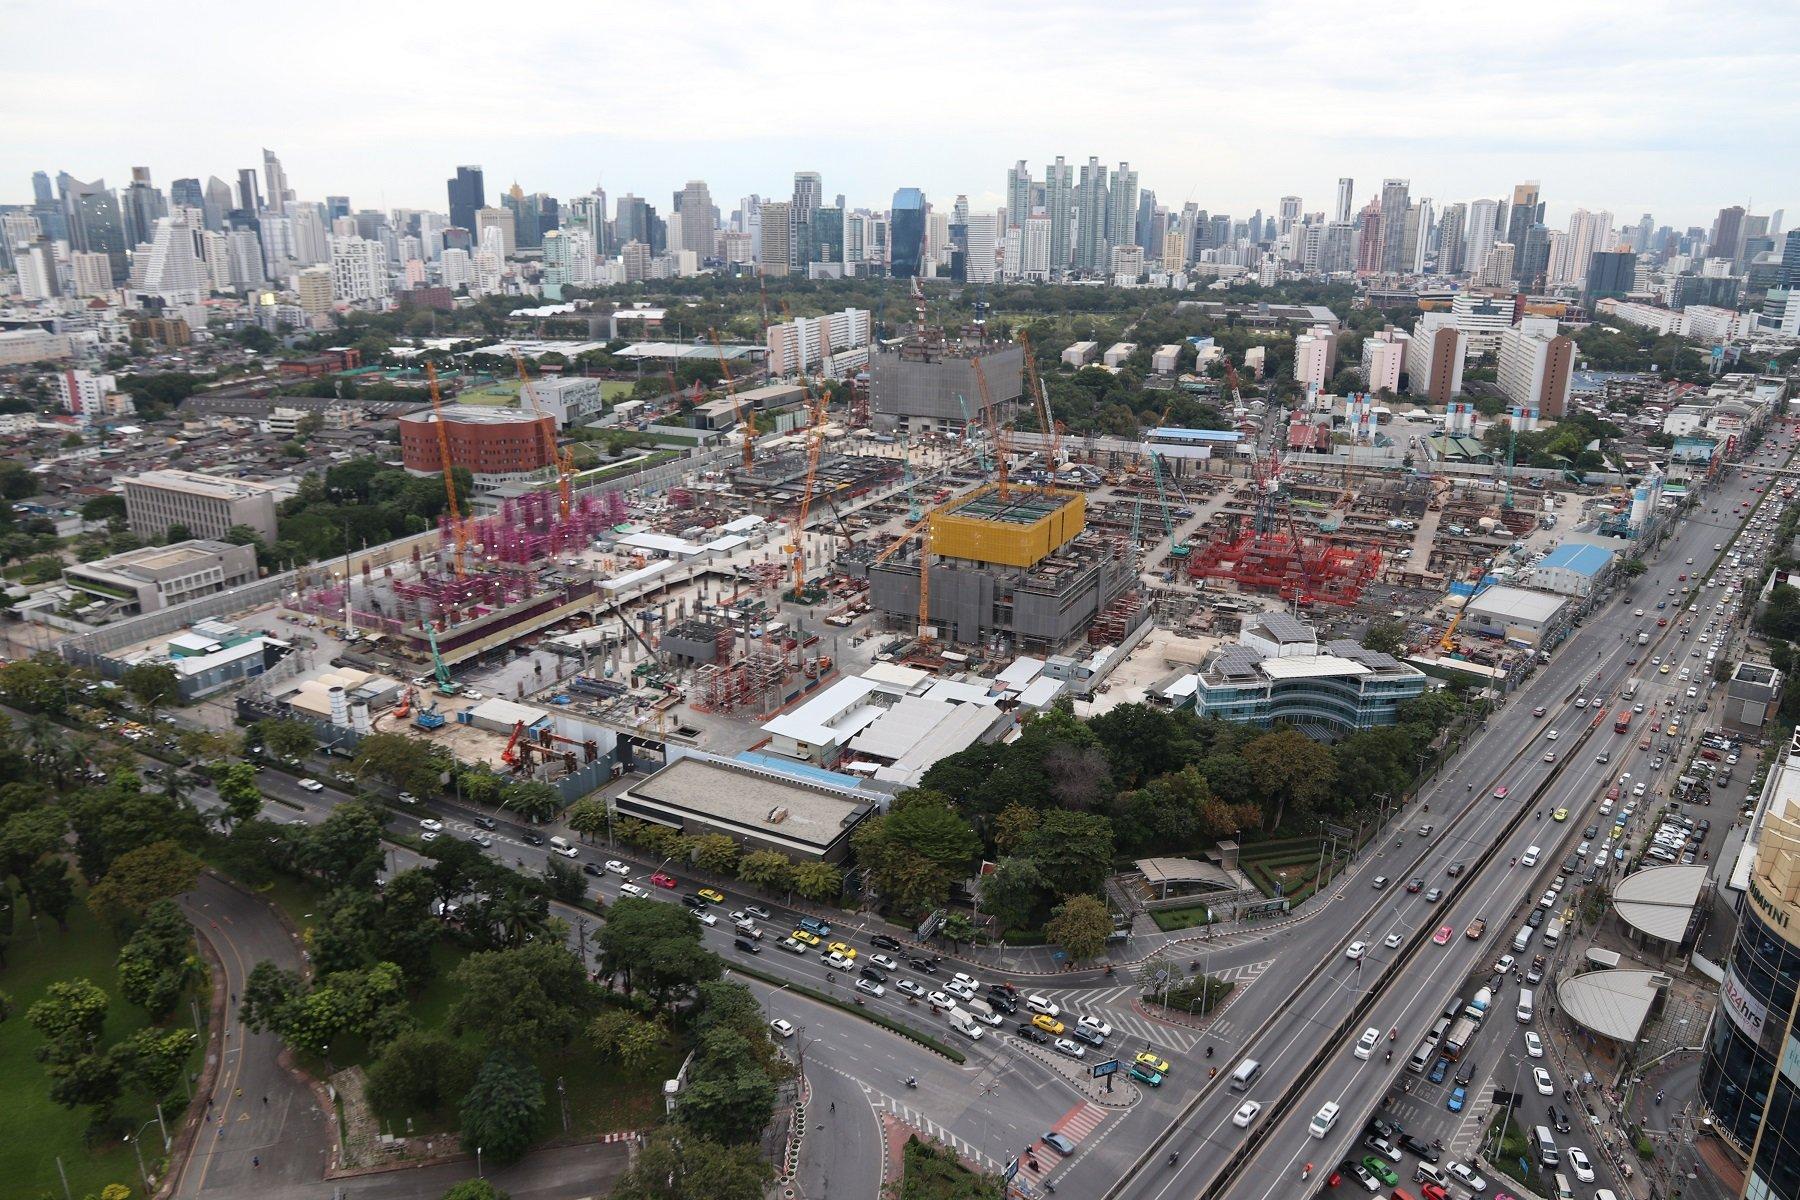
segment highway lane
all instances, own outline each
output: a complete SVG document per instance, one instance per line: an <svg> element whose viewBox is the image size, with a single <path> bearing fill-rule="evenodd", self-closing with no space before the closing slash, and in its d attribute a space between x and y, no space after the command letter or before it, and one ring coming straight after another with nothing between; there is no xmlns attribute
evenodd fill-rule
<svg viewBox="0 0 1800 1200"><path fill-rule="evenodd" d="M1401 1029L1394 1061L1354 1059L1347 1044L1338 1048L1315 1077L1309 1079L1289 1112L1272 1126L1259 1127L1258 1151L1229 1194L1244 1197L1273 1195L1292 1188L1305 1160L1323 1167L1336 1163L1361 1135L1363 1121L1396 1080L1419 1037L1472 972L1505 950L1515 924L1506 920L1538 894L1583 826L1579 819L1562 825L1530 818L1502 847L1509 859L1534 842L1546 850L1538 877L1503 864L1498 856L1446 915L1459 934L1442 951L1428 943L1369 1015L1369 1026ZM1720 492L1722 513L1684 520L1637 589L1638 601L1609 603L1554 657L1570 670L1600 668L1598 683L1612 695L1625 677L1628 657L1641 657L1633 635L1641 621L1632 614L1649 595L1652 581L1673 585L1688 556L1705 565L1719 556L1710 547L1725 541L1737 520L1728 522L1730 503L1748 493L1729 482ZM1649 756L1636 750L1638 731L1619 738L1608 725L1588 737L1590 745L1574 751L1548 801L1592 803L1618 773ZM1543 744L1527 706L1542 685L1535 681L1494 720L1516 744ZM1308 1138L1304 1128L1326 1098L1339 1101L1345 1113L1333 1135L1322 1142ZM1207 1162L1177 1187L1148 1187L1134 1194L1149 1196L1197 1194L1218 1165L1216 1156L1196 1155ZM1471 943L1459 933L1476 914L1487 916L1494 929L1481 943ZM1358 968L1346 962L1326 971L1329 986L1341 988ZM1671 621L1660 641L1641 649L1644 654L1674 647L1679 621ZM1292 1080L1272 1071L1265 1086L1271 1096ZM1631 748L1614 746L1609 764L1594 761L1599 748L1621 740ZM1313 1042L1290 1054L1300 1069L1318 1044ZM1553 670L1544 674L1543 684L1568 686L1569 680ZM1567 725L1567 708L1549 715Z"/></svg>

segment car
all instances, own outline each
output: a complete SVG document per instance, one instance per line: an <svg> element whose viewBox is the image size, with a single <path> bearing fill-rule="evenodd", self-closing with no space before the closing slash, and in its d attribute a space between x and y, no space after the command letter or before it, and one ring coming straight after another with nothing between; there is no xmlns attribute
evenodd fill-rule
<svg viewBox="0 0 1800 1200"><path fill-rule="evenodd" d="M297 781L298 786L307 791L317 793L325 790L324 785L315 779L309 778L302 778Z"/></svg>
<svg viewBox="0 0 1800 1200"><path fill-rule="evenodd" d="M1471 940L1478 940L1484 935L1486 927L1485 918L1475 918L1467 928L1466 933L1467 938Z"/></svg>
<svg viewBox="0 0 1800 1200"><path fill-rule="evenodd" d="M1533 717L1542 717L1546 715L1546 708L1543 706L1536 706L1533 710Z"/></svg>
<svg viewBox="0 0 1800 1200"><path fill-rule="evenodd" d="M542 835L532 831L524 830L519 833L520 840L531 846L537 847L541 847L545 844L545 840ZM674 886L673 882L667 886Z"/></svg>
<svg viewBox="0 0 1800 1200"><path fill-rule="evenodd" d="M413 804L417 802L417 797L409 791L404 791L397 792L397 799L402 803L409 804Z"/></svg>
<svg viewBox="0 0 1800 1200"><path fill-rule="evenodd" d="M1577 697L1575 701L1575 706L1580 709L1585 709L1587 706L1587 701L1585 697Z"/></svg>
<svg viewBox="0 0 1800 1200"><path fill-rule="evenodd" d="M908 955L906 961L914 969L924 974L935 975L938 969L938 964L935 958L922 956Z"/></svg>
<svg viewBox="0 0 1800 1200"><path fill-rule="evenodd" d="M899 951L902 947L898 939L886 934L876 934L870 936L869 940L872 945L886 950Z"/></svg>
<svg viewBox="0 0 1800 1200"><path fill-rule="evenodd" d="M475 816L470 818L472 822L485 830L492 832L497 831L497 823L494 819L483 816Z"/></svg>
<svg viewBox="0 0 1800 1200"><path fill-rule="evenodd" d="M1465 871L1465 863L1461 860L1456 860L1450 863L1446 871L1446 875L1453 878L1458 877Z"/></svg>
<svg viewBox="0 0 1800 1200"><path fill-rule="evenodd" d="M1591 840L1599 836L1599 828L1595 825L1589 825L1584 829L1582 837L1585 839Z"/></svg>
<svg viewBox="0 0 1800 1200"><path fill-rule="evenodd" d="M1669 665L1664 664L1659 667L1659 673L1665 675L1669 673Z"/></svg>
<svg viewBox="0 0 1800 1200"><path fill-rule="evenodd" d="M1543 980L1546 967L1546 961L1544 955L1536 955L1526 973L1526 980L1530 985L1535 986Z"/></svg>
<svg viewBox="0 0 1800 1200"><path fill-rule="evenodd" d="M1424 900L1428 903L1436 903L1441 899L1442 895L1441 889L1434 887L1427 890L1424 894Z"/></svg>
<svg viewBox="0 0 1800 1200"><path fill-rule="evenodd" d="M651 874L650 880L651 884L657 887L672 890L678 887L678 881L673 877L661 872Z"/></svg>
<svg viewBox="0 0 1800 1200"><path fill-rule="evenodd" d="M1362 1164L1370 1173L1376 1177L1387 1187L1393 1187L1399 1183L1398 1173L1394 1172L1390 1163L1384 1158L1374 1155L1369 1155L1362 1160Z"/></svg>
<svg viewBox="0 0 1800 1200"><path fill-rule="evenodd" d="M1559 731L1555 729L1550 729L1546 735L1546 740L1555 741L1559 739L1560 735Z"/></svg>
<svg viewBox="0 0 1800 1200"><path fill-rule="evenodd" d="M696 894L703 899L715 904L723 904L725 901L725 896L720 891L709 887L700 889Z"/></svg>
<svg viewBox="0 0 1800 1200"><path fill-rule="evenodd" d="M1502 954L1495 962L1492 969L1493 974L1505 975L1510 974L1516 960L1512 954Z"/></svg>
<svg viewBox="0 0 1800 1200"><path fill-rule="evenodd" d="M420 828L432 832L441 832L444 827L442 821L435 818L426 817L420 820L419 823Z"/></svg>
<svg viewBox="0 0 1800 1200"><path fill-rule="evenodd" d="M1102 1019L1091 1016L1082 1016L1077 1023L1080 1028L1088 1030L1103 1038L1112 1036L1114 1029L1109 1023Z"/></svg>
<svg viewBox="0 0 1800 1200"><path fill-rule="evenodd" d="M782 1018L775 1018L770 1023L771 1029L778 1035L784 1038L791 1038L795 1035L796 1029L792 1023Z"/></svg>
<svg viewBox="0 0 1800 1200"><path fill-rule="evenodd" d="M1487 1180L1467 1165L1456 1161L1452 1161L1445 1164L1444 1171L1475 1192L1485 1191L1487 1187Z"/></svg>
<svg viewBox="0 0 1800 1200"><path fill-rule="evenodd" d="M584 874L595 877L603 876L603 872L598 864L590 863L584 863L582 869Z"/></svg>
<svg viewBox="0 0 1800 1200"><path fill-rule="evenodd" d="M870 963L874 966L890 971L896 971L900 969L900 965L898 961L886 953L878 953L871 956Z"/></svg>
<svg viewBox="0 0 1800 1200"><path fill-rule="evenodd" d="M1435 1084L1443 1082L1449 1070L1450 1060L1446 1057L1439 1057L1435 1060L1428 1077L1430 1081Z"/></svg>
<svg viewBox="0 0 1800 1200"><path fill-rule="evenodd" d="M750 954L761 954L761 948L756 942L748 938L739 936L733 939L734 948Z"/></svg>
<svg viewBox="0 0 1800 1200"><path fill-rule="evenodd" d="M705 902L693 895L688 895L681 897L682 904L690 909L699 910L705 908Z"/></svg>
<svg viewBox="0 0 1800 1200"><path fill-rule="evenodd" d="M1447 1097L1446 1104L1448 1111L1455 1113L1463 1111L1467 1094L1465 1086L1456 1086Z"/></svg>
<svg viewBox="0 0 1800 1200"><path fill-rule="evenodd" d="M1564 1150L1564 1155L1579 1181L1585 1183L1595 1182L1596 1177L1592 1164L1586 1155L1580 1148L1570 1147Z"/></svg>
<svg viewBox="0 0 1800 1200"><path fill-rule="evenodd" d="M955 1001L951 996L941 991L933 991L926 998L928 1002L934 1009L942 1011L955 1007Z"/></svg>
<svg viewBox="0 0 1800 1200"><path fill-rule="evenodd" d="M420 833L420 840L427 843L435 841L441 836L438 832L428 830Z"/></svg>
<svg viewBox="0 0 1800 1200"><path fill-rule="evenodd" d="M1509 786L1503 785L1494 789L1493 798L1502 800L1506 799L1510 792Z"/></svg>
<svg viewBox="0 0 1800 1200"><path fill-rule="evenodd" d="M1367 944L1359 940L1353 942L1346 948L1345 957L1351 960L1358 960L1364 957L1368 949Z"/></svg>
<svg viewBox="0 0 1800 1200"><path fill-rule="evenodd" d="M829 952L836 953L848 959L854 959L857 955L857 951L845 942L839 941L833 941L826 947Z"/></svg>
<svg viewBox="0 0 1800 1200"><path fill-rule="evenodd" d="M1529 1057L1540 1058L1544 1056L1544 1049L1539 1035L1532 1031L1527 1031L1524 1035L1526 1051Z"/></svg>
<svg viewBox="0 0 1800 1200"><path fill-rule="evenodd" d="M1078 1059L1084 1058L1087 1052L1087 1047L1069 1038L1057 1038L1052 1044L1054 1049L1067 1056Z"/></svg>
<svg viewBox="0 0 1800 1200"><path fill-rule="evenodd" d="M816 947L822 944L823 939L807 930L795 929L789 936L794 940L811 947Z"/></svg>
<svg viewBox="0 0 1800 1200"><path fill-rule="evenodd" d="M1559 822L1567 821L1569 814L1569 810L1565 807L1557 807L1552 814L1552 819Z"/></svg>
<svg viewBox="0 0 1800 1200"><path fill-rule="evenodd" d="M868 978L858 978L854 985L857 990L871 996L879 997L885 994L885 987L880 983Z"/></svg>
<svg viewBox="0 0 1800 1200"><path fill-rule="evenodd" d="M627 878L630 874L630 867L618 860L607 860L603 865L603 870L607 873Z"/></svg>
<svg viewBox="0 0 1800 1200"><path fill-rule="evenodd" d="M1535 908L1527 915L1526 924L1534 929L1540 927L1546 918L1546 910L1539 908Z"/></svg>
<svg viewBox="0 0 1800 1200"><path fill-rule="evenodd" d="M1454 936L1454 927L1447 924L1442 926L1434 933L1433 938L1434 943L1441 946L1447 944Z"/></svg>
<svg viewBox="0 0 1800 1200"><path fill-rule="evenodd" d="M1554 751L1546 751L1541 760L1547 763L1556 763L1556 755Z"/></svg>
<svg viewBox="0 0 1800 1200"><path fill-rule="evenodd" d="M957 972L952 977L952 982L968 990L972 993L978 992L981 988L980 982L972 976L962 972Z"/></svg>
<svg viewBox="0 0 1800 1200"><path fill-rule="evenodd" d="M1037 1029L1026 1022L1021 1022L1014 1031L1021 1037L1036 1044L1048 1044L1050 1038L1042 1031Z"/></svg>
<svg viewBox="0 0 1800 1200"><path fill-rule="evenodd" d="M996 986L987 993L987 1002L996 1009L1010 1014L1016 1012L1018 1008L1018 1003L1015 997Z"/></svg>
<svg viewBox="0 0 1800 1200"><path fill-rule="evenodd" d="M1355 1058L1366 1060L1370 1058L1374 1049L1380 1044L1382 1035L1379 1029L1370 1026L1355 1044L1353 1051Z"/></svg>
<svg viewBox="0 0 1800 1200"><path fill-rule="evenodd" d="M1168 1074L1171 1068L1168 1062L1160 1058L1152 1052L1146 1051L1137 1054L1134 1059L1134 1063L1148 1068L1164 1075Z"/></svg>
<svg viewBox="0 0 1800 1200"><path fill-rule="evenodd" d="M1397 1140L1399 1147L1412 1153L1423 1160L1436 1163L1441 1153L1429 1143L1424 1141L1409 1134L1401 1134Z"/></svg>
<svg viewBox="0 0 1800 1200"><path fill-rule="evenodd" d="M483 848L491 848L494 843L493 839L484 833L475 833L469 838L473 843Z"/></svg>
<svg viewBox="0 0 1800 1200"><path fill-rule="evenodd" d="M710 912L700 909L694 909L693 916L703 924L710 926L717 926L717 917Z"/></svg>
<svg viewBox="0 0 1800 1200"><path fill-rule="evenodd" d="M1423 890L1426 881L1421 877L1414 877L1407 882L1406 891L1410 894L1416 894Z"/></svg>
<svg viewBox="0 0 1800 1200"><path fill-rule="evenodd" d="M829 937L832 932L832 926L827 922L809 917L801 917L797 923L799 927L822 937Z"/></svg>
<svg viewBox="0 0 1800 1200"><path fill-rule="evenodd" d="M747 904L744 910L749 915L767 920L771 918L770 912L762 906L757 904ZM607 869L612 871L612 864L608 863Z"/></svg>
<svg viewBox="0 0 1800 1200"><path fill-rule="evenodd" d="M1556 1091L1554 1083L1547 1070L1541 1067L1533 1067L1532 1072L1534 1084L1539 1094L1547 1096L1554 1095Z"/></svg>
<svg viewBox="0 0 1800 1200"><path fill-rule="evenodd" d="M620 885L620 891L622 895L637 898L646 898L649 894L645 889L635 884L628 882Z"/></svg>
<svg viewBox="0 0 1800 1200"><path fill-rule="evenodd" d="M1052 1035L1061 1035L1066 1032L1066 1025L1054 1017L1040 1013L1033 1017L1031 1023L1038 1028Z"/></svg>
<svg viewBox="0 0 1800 1200"><path fill-rule="evenodd" d="M879 983L886 983L888 978L886 974L872 965L865 964L859 971L859 975Z"/></svg>
<svg viewBox="0 0 1800 1200"><path fill-rule="evenodd" d="M1372 878L1372 886L1374 890L1381 890L1385 889L1390 881L1388 877L1384 875L1378 875Z"/></svg>
<svg viewBox="0 0 1800 1200"><path fill-rule="evenodd" d="M1261 1103L1250 1099L1241 1105L1233 1115L1232 1122L1237 1128L1248 1128L1262 1109Z"/></svg>
<svg viewBox="0 0 1800 1200"><path fill-rule="evenodd" d="M1040 1140L1060 1154L1065 1156L1073 1153L1076 1147L1074 1142L1065 1135L1059 1132L1052 1131L1044 1134Z"/></svg>
<svg viewBox="0 0 1800 1200"><path fill-rule="evenodd" d="M961 1000L968 1001L974 999L976 994L973 989L963 983L953 980L942 985L945 991Z"/></svg>
<svg viewBox="0 0 1800 1200"><path fill-rule="evenodd" d="M1399 931L1389 933L1384 939L1383 945L1391 949L1398 948L1401 944L1403 940L1403 935Z"/></svg>
<svg viewBox="0 0 1800 1200"><path fill-rule="evenodd" d="M900 979L895 981L894 985L896 989L914 998L923 997L926 993L926 989L921 985L909 979Z"/></svg>
<svg viewBox="0 0 1800 1200"><path fill-rule="evenodd" d="M1377 1134L1372 1134L1364 1138L1363 1143L1364 1148L1373 1151L1385 1160L1397 1163L1402 1160L1402 1152L1388 1140Z"/></svg>

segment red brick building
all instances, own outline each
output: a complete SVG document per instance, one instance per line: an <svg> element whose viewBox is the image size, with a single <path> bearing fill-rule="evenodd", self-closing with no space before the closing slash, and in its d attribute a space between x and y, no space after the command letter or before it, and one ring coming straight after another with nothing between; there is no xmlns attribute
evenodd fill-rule
<svg viewBox="0 0 1800 1200"><path fill-rule="evenodd" d="M516 408L449 404L442 409L452 465L465 468L478 477L515 476L540 471L555 464L555 424L553 418L522 412ZM398 418L403 466L410 471L430 474L442 471L442 458L435 411L423 410Z"/></svg>

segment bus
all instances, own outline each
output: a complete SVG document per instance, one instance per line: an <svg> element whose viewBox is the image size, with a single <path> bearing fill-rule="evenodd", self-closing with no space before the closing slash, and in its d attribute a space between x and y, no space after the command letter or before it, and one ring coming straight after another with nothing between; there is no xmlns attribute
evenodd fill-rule
<svg viewBox="0 0 1800 1200"><path fill-rule="evenodd" d="M1634 677L1627 680L1621 694L1623 699L1627 701L1633 700L1639 689L1642 683L1641 679Z"/></svg>
<svg viewBox="0 0 1800 1200"><path fill-rule="evenodd" d="M1613 729L1615 733L1624 733L1628 731L1632 715L1630 710L1626 708L1621 708L1613 723Z"/></svg>

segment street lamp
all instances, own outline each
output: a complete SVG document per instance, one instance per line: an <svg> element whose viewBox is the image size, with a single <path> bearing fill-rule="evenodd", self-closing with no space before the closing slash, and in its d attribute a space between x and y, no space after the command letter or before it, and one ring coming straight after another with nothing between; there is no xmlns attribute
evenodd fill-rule
<svg viewBox="0 0 1800 1200"><path fill-rule="evenodd" d="M142 1180L147 1194L153 1190L150 1181L141 1153L140 1143L144 1131L154 1124L158 1123L159 1118L150 1118L136 1132L125 1139L132 1144ZM169 1148L167 1138L165 1133L164 1142L164 1148L166 1154Z"/></svg>

